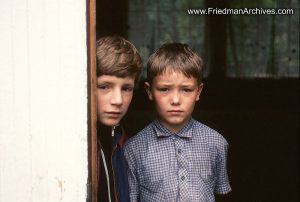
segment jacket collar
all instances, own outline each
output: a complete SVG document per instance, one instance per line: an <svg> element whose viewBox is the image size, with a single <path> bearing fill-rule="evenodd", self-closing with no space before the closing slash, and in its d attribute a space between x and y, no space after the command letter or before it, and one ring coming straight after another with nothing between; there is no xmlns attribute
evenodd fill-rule
<svg viewBox="0 0 300 202"><path fill-rule="evenodd" d="M119 126L120 134L120 136L117 141L117 145L120 147L124 147L123 146L128 138L128 137L123 127Z"/></svg>
<svg viewBox="0 0 300 202"><path fill-rule="evenodd" d="M120 124L112 128L112 133L114 133L113 142L113 148L116 145L120 146L118 147L123 147L123 146L128 138L126 133L125 132L124 128L120 125Z"/></svg>
<svg viewBox="0 0 300 202"><path fill-rule="evenodd" d="M122 126L120 124L114 127L112 127L106 126L100 123L98 123L97 134L98 132L98 143L101 147L101 140L105 140L102 138L104 138L107 140L108 137L111 140L109 141L113 148L116 146L123 147L123 146L128 138L126 133Z"/></svg>

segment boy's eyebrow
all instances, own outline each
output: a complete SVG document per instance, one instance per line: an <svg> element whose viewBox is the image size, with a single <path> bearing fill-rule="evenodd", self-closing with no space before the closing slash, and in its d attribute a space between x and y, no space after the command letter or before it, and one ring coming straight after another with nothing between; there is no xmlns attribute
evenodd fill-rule
<svg viewBox="0 0 300 202"><path fill-rule="evenodd" d="M124 83L123 86L134 86L134 84L132 83Z"/></svg>
<svg viewBox="0 0 300 202"><path fill-rule="evenodd" d="M106 81L102 81L100 82L95 83L98 84L96 85L103 84L114 85L115 83L114 82ZM134 86L134 83L125 83L121 86Z"/></svg>
<svg viewBox="0 0 300 202"><path fill-rule="evenodd" d="M184 87L194 87L195 85L191 83L189 84L182 84L179 86Z"/></svg>
<svg viewBox="0 0 300 202"><path fill-rule="evenodd" d="M173 84L167 83L157 83L158 86L173 86Z"/></svg>
<svg viewBox="0 0 300 202"><path fill-rule="evenodd" d="M157 84L161 84L161 85L165 84L167 85L171 85L174 83L172 81L166 80L161 80L159 81L160 80L156 81Z"/></svg>
<svg viewBox="0 0 300 202"><path fill-rule="evenodd" d="M97 84L114 84L112 82L108 81L102 81L98 82L97 80Z"/></svg>
<svg viewBox="0 0 300 202"><path fill-rule="evenodd" d="M181 87L190 87L195 85L192 83L184 83L179 85ZM157 83L157 85L162 86L174 86L174 84L170 83Z"/></svg>

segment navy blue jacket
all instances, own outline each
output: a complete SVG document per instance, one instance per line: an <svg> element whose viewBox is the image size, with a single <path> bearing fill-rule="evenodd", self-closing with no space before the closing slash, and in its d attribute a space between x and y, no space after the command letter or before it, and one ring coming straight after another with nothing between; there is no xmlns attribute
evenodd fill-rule
<svg viewBox="0 0 300 202"><path fill-rule="evenodd" d="M129 188L127 174L127 167L123 150L123 146L127 138L125 131L119 126L115 128L115 132L113 142L114 148L113 146L112 157L112 163L115 181L115 186L116 196L118 197L115 197L116 201L121 202L129 202Z"/></svg>
<svg viewBox="0 0 300 202"><path fill-rule="evenodd" d="M108 167L112 167L112 172L114 188L114 196L112 196L112 200L113 198L115 202L129 202L129 188L127 174L127 167L123 150L123 146L125 142L127 139L125 132L121 126L116 126L114 130L113 131L114 135L112 138L112 147L111 162L106 162L106 164L112 163ZM98 164L99 168L99 174L104 172L104 167L102 163L102 158L100 154L98 154L98 157L100 164ZM107 184L102 182L99 182L99 186L107 186ZM103 201L97 200L101 202Z"/></svg>

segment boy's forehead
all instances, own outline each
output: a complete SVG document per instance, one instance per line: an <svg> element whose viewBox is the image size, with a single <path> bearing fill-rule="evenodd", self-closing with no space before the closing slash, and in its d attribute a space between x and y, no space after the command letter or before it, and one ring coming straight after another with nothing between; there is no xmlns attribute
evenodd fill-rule
<svg viewBox="0 0 300 202"><path fill-rule="evenodd" d="M184 72L184 71L179 68L175 68L172 66L168 66L166 67L162 70L159 72L158 72L156 76L159 76L170 77L170 75L175 76L183 76L187 78L191 78L193 76L189 75L191 76L187 76Z"/></svg>
<svg viewBox="0 0 300 202"><path fill-rule="evenodd" d="M111 83L120 82L131 82L129 83L133 82L134 84L135 79L135 75L126 76L124 77L120 77L113 75L102 75L97 77L97 82L107 82Z"/></svg>
<svg viewBox="0 0 300 202"><path fill-rule="evenodd" d="M184 74L183 72L179 71L169 70L167 70L159 74L154 77L153 82L158 83L176 83L180 82L189 83L193 83L197 82L196 78L195 78L192 76L189 77Z"/></svg>

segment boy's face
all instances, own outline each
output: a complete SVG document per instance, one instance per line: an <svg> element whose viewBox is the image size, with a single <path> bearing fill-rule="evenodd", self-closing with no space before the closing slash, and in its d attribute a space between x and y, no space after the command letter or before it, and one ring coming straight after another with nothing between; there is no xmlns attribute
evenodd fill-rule
<svg viewBox="0 0 300 202"><path fill-rule="evenodd" d="M173 132L177 132L181 129L186 125L190 118L194 108L195 102L199 100L203 85L201 82L200 86L194 77L187 78L182 72L167 71L162 74L155 77L152 82L152 85L146 82L145 86L150 100L154 100L158 114L159 120L162 125L167 128Z"/></svg>
<svg viewBox="0 0 300 202"><path fill-rule="evenodd" d="M98 120L103 124L109 126L114 126L118 124L122 118L126 113L132 99L134 86L135 76L131 76L123 78L118 77L109 75L103 75L97 78L97 108Z"/></svg>

